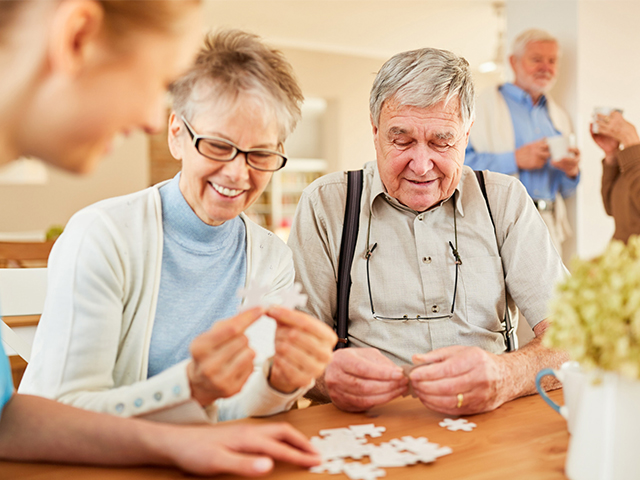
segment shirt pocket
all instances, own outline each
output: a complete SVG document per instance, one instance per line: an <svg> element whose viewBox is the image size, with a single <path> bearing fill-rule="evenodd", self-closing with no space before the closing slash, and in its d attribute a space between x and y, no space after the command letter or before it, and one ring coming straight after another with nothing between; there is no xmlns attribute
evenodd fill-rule
<svg viewBox="0 0 640 480"><path fill-rule="evenodd" d="M497 256L486 256L482 257L465 257L460 267L461 287L458 299L461 303L460 307L464 315L462 320L473 326L492 332L502 331L501 322L504 316L505 308L505 284L501 258Z"/></svg>

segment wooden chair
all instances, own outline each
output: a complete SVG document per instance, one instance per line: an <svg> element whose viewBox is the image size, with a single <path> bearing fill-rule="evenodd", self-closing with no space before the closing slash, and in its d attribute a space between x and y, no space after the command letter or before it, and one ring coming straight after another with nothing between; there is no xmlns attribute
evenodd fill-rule
<svg viewBox="0 0 640 480"><path fill-rule="evenodd" d="M18 385L31 354L31 347L38 321L43 310L47 283L47 268L0 268L0 312L2 316L0 323L0 330L5 352L9 356L16 389Z"/></svg>
<svg viewBox="0 0 640 480"><path fill-rule="evenodd" d="M16 242L0 241L0 268L35 267L46 267L49 255L55 240L40 242Z"/></svg>

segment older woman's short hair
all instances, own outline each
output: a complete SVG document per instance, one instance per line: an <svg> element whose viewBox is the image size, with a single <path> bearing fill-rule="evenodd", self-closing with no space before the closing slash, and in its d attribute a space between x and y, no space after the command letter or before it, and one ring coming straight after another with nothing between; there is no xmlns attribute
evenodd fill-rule
<svg viewBox="0 0 640 480"><path fill-rule="evenodd" d="M267 113L273 113L279 125L279 141L283 142L294 129L300 118L300 105L304 99L291 65L280 51L269 47L262 43L258 36L238 30L224 30L217 33L208 35L193 67L169 88L173 98L173 110L187 118L192 118L202 102L215 102L218 107L232 109L235 102L242 97L251 96L265 107Z"/></svg>
<svg viewBox="0 0 640 480"><path fill-rule="evenodd" d="M370 113L373 124L377 127L384 102L390 99L402 106L410 106L422 108L429 108L443 101L447 103L454 98L458 100L461 119L466 128L470 127L475 114L474 87L468 62L463 58L456 55L449 51L432 48L426 48L396 54L384 64L376 76L370 95Z"/></svg>
<svg viewBox="0 0 640 480"><path fill-rule="evenodd" d="M558 44L557 38L546 31L541 29L528 29L519 34L515 39L512 46L512 55L519 59L524 55L527 45L532 42L552 42Z"/></svg>

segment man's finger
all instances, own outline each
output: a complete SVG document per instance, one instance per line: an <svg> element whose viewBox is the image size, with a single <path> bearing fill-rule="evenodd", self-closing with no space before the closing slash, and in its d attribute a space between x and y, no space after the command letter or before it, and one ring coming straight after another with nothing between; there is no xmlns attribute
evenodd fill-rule
<svg viewBox="0 0 640 480"><path fill-rule="evenodd" d="M399 366L386 364L376 363L369 360L363 357L355 357L358 361L346 361L341 363L340 366L344 372L352 376L357 377L362 379L384 381L398 380L403 378L404 374L402 370Z"/></svg>

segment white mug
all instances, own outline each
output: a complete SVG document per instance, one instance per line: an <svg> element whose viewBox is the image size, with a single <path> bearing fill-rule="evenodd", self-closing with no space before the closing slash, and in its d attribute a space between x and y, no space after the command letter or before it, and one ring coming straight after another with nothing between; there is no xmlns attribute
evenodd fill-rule
<svg viewBox="0 0 640 480"><path fill-rule="evenodd" d="M550 156L553 161L558 161L566 157L570 156L569 147L570 143L568 138L562 135L556 135L558 136L547 137L546 142L549 148Z"/></svg>
<svg viewBox="0 0 640 480"><path fill-rule="evenodd" d="M570 361L562 364L560 368L556 370L548 368L540 371L536 378L536 388L538 392L549 406L562 415L567 421L567 426L570 433L574 430L579 407L578 407L586 379L586 376L578 363L574 361ZM560 406L550 399L540 384L543 377L548 376L553 376L559 380L563 386L564 405Z"/></svg>
<svg viewBox="0 0 640 480"><path fill-rule="evenodd" d="M612 107L594 107L592 118L592 129L593 133L599 133L599 129L597 121L597 116L598 114L607 116L611 114L612 112L616 111L621 113L624 111L618 108Z"/></svg>

